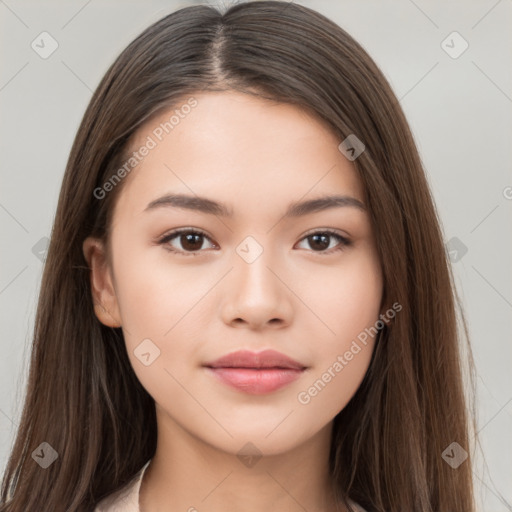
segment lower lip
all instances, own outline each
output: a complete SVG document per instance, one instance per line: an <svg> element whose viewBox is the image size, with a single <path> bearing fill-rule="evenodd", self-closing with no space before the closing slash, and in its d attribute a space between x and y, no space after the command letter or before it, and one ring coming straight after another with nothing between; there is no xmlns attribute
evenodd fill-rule
<svg viewBox="0 0 512 512"><path fill-rule="evenodd" d="M207 367L207 369L223 382L243 392L251 394L266 394L277 390L298 379L302 374L304 370L288 369L258 369L236 368L213 368Z"/></svg>

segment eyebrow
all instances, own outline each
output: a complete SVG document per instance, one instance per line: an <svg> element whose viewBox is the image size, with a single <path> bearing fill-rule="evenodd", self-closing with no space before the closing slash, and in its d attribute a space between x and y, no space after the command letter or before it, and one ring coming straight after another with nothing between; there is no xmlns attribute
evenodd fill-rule
<svg viewBox="0 0 512 512"><path fill-rule="evenodd" d="M180 194L167 194L150 202L147 206L144 211L150 211L158 208L165 207L181 208L218 216L232 218L234 212L224 204L205 197ZM354 197L343 195L331 195L304 201L299 201L291 203L282 218L294 218L322 211L328 209L338 207L351 207L366 212L366 206L360 201Z"/></svg>

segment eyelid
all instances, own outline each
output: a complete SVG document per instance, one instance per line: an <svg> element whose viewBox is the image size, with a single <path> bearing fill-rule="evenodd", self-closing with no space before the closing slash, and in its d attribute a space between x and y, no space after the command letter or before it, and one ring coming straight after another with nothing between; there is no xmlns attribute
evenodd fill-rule
<svg viewBox="0 0 512 512"><path fill-rule="evenodd" d="M327 233L339 236L347 241L350 241L350 236L347 234L338 229L325 227L326 228L314 228L308 231L304 234L302 236L300 240L304 239L305 237L310 236L317 233Z"/></svg>

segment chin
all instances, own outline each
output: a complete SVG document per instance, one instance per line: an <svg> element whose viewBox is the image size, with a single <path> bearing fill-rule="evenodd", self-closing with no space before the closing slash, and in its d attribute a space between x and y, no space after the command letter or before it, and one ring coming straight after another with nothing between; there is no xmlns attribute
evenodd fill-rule
<svg viewBox="0 0 512 512"><path fill-rule="evenodd" d="M233 437L228 439L226 434L222 438L217 437L213 439L209 436L205 441L218 449L234 455L240 456L253 454L259 456L275 456L280 455L292 450L308 440L312 435L305 431L303 426L300 427L294 424L290 424L287 429L275 428L279 423L282 419L275 422L272 429L264 428L235 428L233 425L228 429Z"/></svg>

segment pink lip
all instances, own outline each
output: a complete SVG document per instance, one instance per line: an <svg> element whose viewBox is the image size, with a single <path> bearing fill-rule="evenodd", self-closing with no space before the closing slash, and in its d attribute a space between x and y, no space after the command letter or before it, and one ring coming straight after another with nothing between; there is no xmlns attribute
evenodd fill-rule
<svg viewBox="0 0 512 512"><path fill-rule="evenodd" d="M241 350L222 357L213 362L203 365L210 372L223 382L241 391L252 394L264 394L277 390L299 378L306 367L300 363L274 350L267 350L257 353Z"/></svg>

